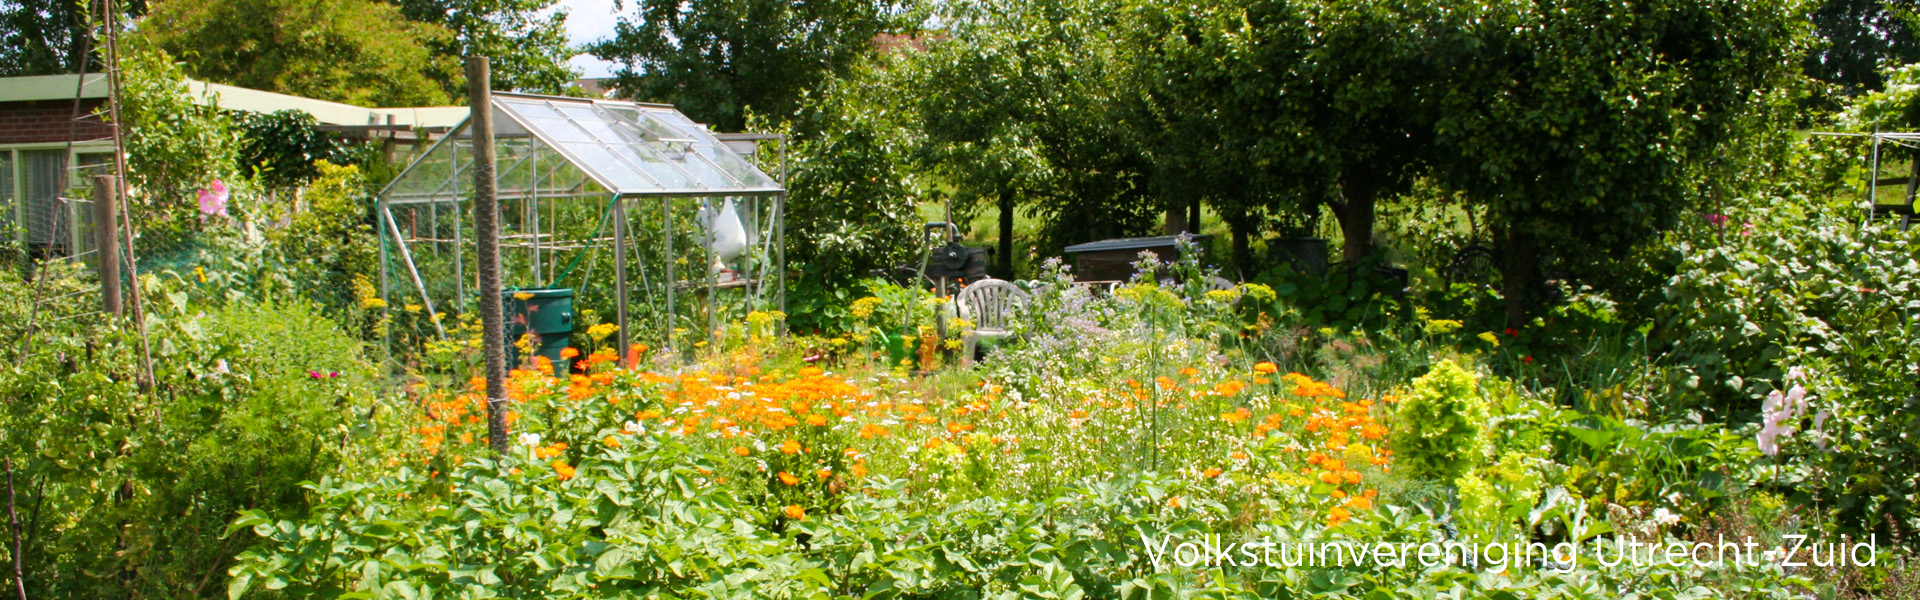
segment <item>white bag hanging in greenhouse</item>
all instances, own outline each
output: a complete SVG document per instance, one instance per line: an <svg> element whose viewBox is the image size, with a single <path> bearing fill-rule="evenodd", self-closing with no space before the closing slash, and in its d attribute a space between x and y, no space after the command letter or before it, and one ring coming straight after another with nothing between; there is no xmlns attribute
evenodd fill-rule
<svg viewBox="0 0 1920 600"><path fill-rule="evenodd" d="M748 247L747 233L739 216L737 208L732 198L728 198L718 214L712 219L709 232L711 239L709 248L721 261L730 261L745 251Z"/></svg>

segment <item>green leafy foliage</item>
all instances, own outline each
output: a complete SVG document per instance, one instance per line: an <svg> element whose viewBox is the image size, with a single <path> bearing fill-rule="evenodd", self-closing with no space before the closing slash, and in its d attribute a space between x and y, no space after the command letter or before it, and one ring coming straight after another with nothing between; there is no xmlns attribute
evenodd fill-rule
<svg viewBox="0 0 1920 600"><path fill-rule="evenodd" d="M318 123L312 115L302 111L288 109L269 113L238 113L233 117L245 138L241 157L243 169L252 169L260 181L270 189L285 189L303 185L321 174L315 162L325 160L339 161L346 154L343 142L318 129Z"/></svg>
<svg viewBox="0 0 1920 600"><path fill-rule="evenodd" d="M203 597L218 593L233 555L252 542L223 535L224 526L241 509L304 512L307 503L298 483L330 473L345 473L386 452L375 436L375 371L360 358L361 346L309 306L236 304L206 312L176 308L172 293L148 296L155 380L142 385L140 340L128 330L107 327L75 337L41 335L34 356L9 361L0 372L0 392L10 399L0 417L0 453L15 459L28 592L35 597L96 597L116 595Z"/></svg>
<svg viewBox="0 0 1920 600"><path fill-rule="evenodd" d="M1761 200L1730 216L1725 229L1710 239L1682 246L1687 258L1668 287L1668 300L1658 331L1670 345L1673 365L1699 405L1718 414L1746 418L1759 412L1763 396L1799 383L1813 390L1819 406L1790 428L1807 432L1796 439L1786 480L1804 482L1797 493L1835 507L1849 526L1872 530L1888 526L1881 516L1892 516L1898 531L1917 529L1909 481L1881 475L1920 467L1911 445L1896 439L1916 433L1914 380L1920 361L1913 351L1914 317L1920 305L1914 282L1920 277L1915 234L1876 224L1855 222L1842 211L1858 210L1794 197ZM1788 374L1796 368L1815 374L1815 382L1788 382ZM1812 418L1823 410L1828 415L1817 425Z"/></svg>
<svg viewBox="0 0 1920 600"><path fill-rule="evenodd" d="M1435 173L1476 204L1485 206L1500 246L1510 327L1527 323L1541 300L1539 257L1543 252L1580 265L1610 253L1626 251L1675 226L1707 197L1739 189L1733 172L1761 132L1780 128L1780 106L1796 75L1792 61L1807 34L1791 3L1721 2L1658 2L1646 5L1598 1L1494 3L1464 7L1439 25L1465 33L1472 42L1446 46L1432 60L1450 84L1434 100L1441 116L1434 127L1445 156Z"/></svg>
<svg viewBox="0 0 1920 600"><path fill-rule="evenodd" d="M872 46L875 36L888 30L899 5L889 1L863 0L793 3L764 0L682 2L666 0L633 0L630 13L621 17L613 38L590 46L594 55L621 65L615 73L614 86L623 97L673 104L694 119L726 132L741 130L750 112L784 119L801 108L802 99L828 79L850 73Z"/></svg>
<svg viewBox="0 0 1920 600"><path fill-rule="evenodd" d="M1403 398L1396 415L1399 425L1391 441L1413 476L1446 479L1459 476L1488 459L1487 427L1490 416L1477 376L1450 360L1436 362L1429 373L1414 380L1412 391Z"/></svg>
<svg viewBox="0 0 1920 600"><path fill-rule="evenodd" d="M917 185L905 166L910 140L901 138L900 113L883 109L902 92L890 87L891 81L878 77L881 66L861 67L875 70L875 77L838 80L806 103L789 133L793 136L787 210L788 259L797 273L789 277L789 321L796 330L843 331L848 324L844 311L855 282L870 275L871 271L904 263L914 247Z"/></svg>
<svg viewBox="0 0 1920 600"><path fill-rule="evenodd" d="M386 0L412 21L444 27L452 36L427 39L426 43L437 63L451 68L437 76L447 96L461 103L466 95L464 76L458 65L467 56L486 56L489 60L489 75L492 85L498 89L535 93L558 94L566 91L578 74L566 63L574 51L567 38L564 23L568 15L564 10L556 10L559 0Z"/></svg>
<svg viewBox="0 0 1920 600"><path fill-rule="evenodd" d="M447 104L457 96L446 91L460 86L441 82L460 69L457 59L431 54L429 47L453 35L439 25L406 20L398 8L377 0L171 0L155 3L138 31L143 42L181 59L186 74L214 82L364 106L427 106Z"/></svg>
<svg viewBox="0 0 1920 600"><path fill-rule="evenodd" d="M82 56L82 49L91 45L88 39L100 17L87 9L94 3L82 3L65 0L13 0L0 5L0 77L47 75L77 72L85 60L88 72L98 73L102 54L89 52L89 56ZM115 3L123 23L144 13L147 3L143 0L129 0Z"/></svg>
<svg viewBox="0 0 1920 600"><path fill-rule="evenodd" d="M250 184L238 170L244 141L240 130L215 106L195 104L180 68L167 53L138 47L123 58L123 121L130 209L145 234L138 242L142 246L179 243L187 232L200 228L196 192L218 180L243 190ZM244 215L249 208L244 190L228 205L229 214Z"/></svg>

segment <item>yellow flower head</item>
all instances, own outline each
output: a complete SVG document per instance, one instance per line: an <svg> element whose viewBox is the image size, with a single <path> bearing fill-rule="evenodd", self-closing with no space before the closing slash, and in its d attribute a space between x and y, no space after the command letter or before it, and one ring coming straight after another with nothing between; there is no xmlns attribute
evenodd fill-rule
<svg viewBox="0 0 1920 600"><path fill-rule="evenodd" d="M850 311L854 317L864 320L870 317L881 301L876 297L866 297L854 301L850 307Z"/></svg>

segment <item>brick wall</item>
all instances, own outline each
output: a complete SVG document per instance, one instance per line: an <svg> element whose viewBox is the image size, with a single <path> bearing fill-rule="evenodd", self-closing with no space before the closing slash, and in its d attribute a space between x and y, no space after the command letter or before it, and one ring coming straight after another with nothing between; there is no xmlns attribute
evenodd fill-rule
<svg viewBox="0 0 1920 600"><path fill-rule="evenodd" d="M76 123L72 120L73 106L72 101L28 102L12 102L0 103L0 144L42 143L106 139L112 136L112 128L92 114L104 102L99 99L83 100L81 107L82 119Z"/></svg>

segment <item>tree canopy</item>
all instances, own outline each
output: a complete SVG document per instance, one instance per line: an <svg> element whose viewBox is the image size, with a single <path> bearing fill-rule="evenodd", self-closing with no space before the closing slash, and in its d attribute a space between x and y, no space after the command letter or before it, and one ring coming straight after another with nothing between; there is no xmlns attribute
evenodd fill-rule
<svg viewBox="0 0 1920 600"><path fill-rule="evenodd" d="M567 14L554 9L559 0L390 0L410 20L444 27L452 36L425 40L436 59L456 65L467 55L488 56L491 84L500 89L553 94L561 93L578 75L567 63L574 50L567 40L564 24ZM463 75L456 70L438 77L449 96L458 99L465 95Z"/></svg>
<svg viewBox="0 0 1920 600"><path fill-rule="evenodd" d="M182 61L188 76L221 83L366 106L418 106L447 104L453 100L442 80L459 69L457 59L431 54L430 45L450 43L453 35L441 26L402 19L399 8L374 0L168 0L152 5L152 11L140 24L138 36Z"/></svg>
<svg viewBox="0 0 1920 600"><path fill-rule="evenodd" d="M1807 53L1804 65L1809 76L1841 86L1848 94L1881 89L1885 83L1880 71L1882 60L1902 64L1920 62L1920 39L1909 17L1917 7L1913 0L1824 0L1813 6L1810 16L1824 42Z"/></svg>
<svg viewBox="0 0 1920 600"><path fill-rule="evenodd" d="M1611 0L1546 0L1490 3L1450 14L1451 25L1470 35L1471 45L1448 45L1434 65L1448 81L1435 130L1444 153L1438 178L1487 208L1501 245L1510 321L1524 318L1540 279L1540 253L1551 252L1574 268L1624 252L1677 224L1727 183L1714 177L1712 164L1742 153L1738 145L1759 126L1782 126L1765 120L1776 94L1797 76L1793 63L1807 32L1796 26L1790 2L1717 1L1640 3Z"/></svg>
<svg viewBox="0 0 1920 600"><path fill-rule="evenodd" d="M0 0L0 76L24 76L69 73L78 71L85 55L93 55L88 70L98 72L98 54L86 52L86 41L92 29L88 22L89 16L102 8L99 0ZM113 4L124 18L136 17L146 12L146 0L126 0Z"/></svg>
<svg viewBox="0 0 1920 600"><path fill-rule="evenodd" d="M631 6L631 12L621 18L614 37L590 47L594 55L619 65L613 86L620 95L638 100L670 103L691 117L724 131L743 128L748 111L783 118L796 110L802 97L831 77L844 76L872 45L875 36L889 30L898 5L891 0L829 0L818 2L791 2L775 0L634 0L629 4L616 3L616 8Z"/></svg>

